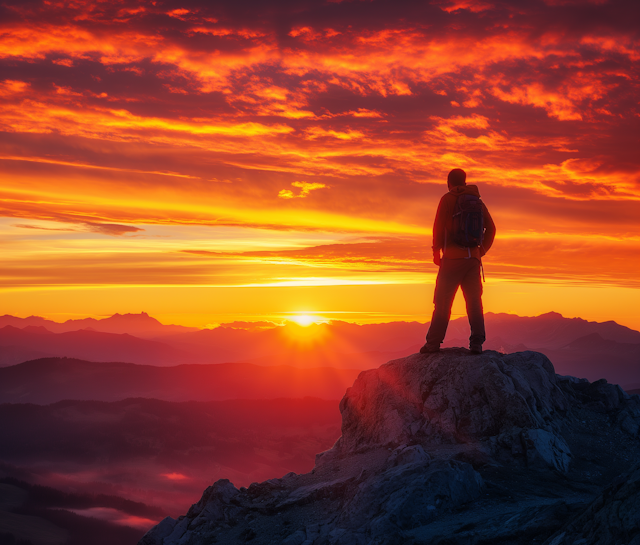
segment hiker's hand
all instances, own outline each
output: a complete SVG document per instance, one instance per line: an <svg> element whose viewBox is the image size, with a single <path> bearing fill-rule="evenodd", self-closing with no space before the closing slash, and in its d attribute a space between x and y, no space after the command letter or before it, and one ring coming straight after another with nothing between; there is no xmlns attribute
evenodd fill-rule
<svg viewBox="0 0 640 545"><path fill-rule="evenodd" d="M434 251L433 259L433 263L438 266L442 265L441 264L441 259L439 250L436 254Z"/></svg>

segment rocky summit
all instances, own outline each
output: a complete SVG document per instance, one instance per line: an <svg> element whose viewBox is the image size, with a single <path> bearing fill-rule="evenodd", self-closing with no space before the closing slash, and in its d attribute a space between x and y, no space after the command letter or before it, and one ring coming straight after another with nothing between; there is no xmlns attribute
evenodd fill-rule
<svg viewBox="0 0 640 545"><path fill-rule="evenodd" d="M488 351L476 356L463 349L447 349L435 354L415 354L361 373L341 401L342 435L331 449L317 455L315 468L308 474L290 474L238 489L225 479L214 483L183 517L165 519L146 534L138 545L265 544L305 545L434 544L448 545L505 544L587 545L640 544L640 396L629 396L617 385L558 375L545 355L532 351L509 354Z"/></svg>

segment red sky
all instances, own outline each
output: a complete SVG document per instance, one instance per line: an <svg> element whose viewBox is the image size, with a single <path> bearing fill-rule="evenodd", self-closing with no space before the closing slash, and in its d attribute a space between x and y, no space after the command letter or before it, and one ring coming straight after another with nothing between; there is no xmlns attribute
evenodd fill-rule
<svg viewBox="0 0 640 545"><path fill-rule="evenodd" d="M341 1L235 2L15 1L0 6L0 183L1 313L63 318L145 310L165 321L197 325L240 319L280 318L302 310L329 318L369 321L429 319L435 266L430 263L431 224L449 169L463 167L479 189L498 226L498 238L486 261L485 309L529 315L549 311L640 327L640 205L639 4L634 1Z"/></svg>

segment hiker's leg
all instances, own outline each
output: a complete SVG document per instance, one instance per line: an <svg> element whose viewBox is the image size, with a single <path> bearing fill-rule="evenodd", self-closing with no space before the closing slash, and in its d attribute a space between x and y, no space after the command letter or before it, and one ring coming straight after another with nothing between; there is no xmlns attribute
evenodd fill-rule
<svg viewBox="0 0 640 545"><path fill-rule="evenodd" d="M460 268L462 260L442 259L441 264L436 281L436 285L434 293L434 309L430 327L426 337L427 345L439 347L445 337L451 313L452 305L464 271Z"/></svg>
<svg viewBox="0 0 640 545"><path fill-rule="evenodd" d="M468 260L468 267L465 275L461 283L462 290L465 300L467 312L471 333L469 341L471 346L482 346L486 338L483 312L482 297L483 290L479 260L473 258Z"/></svg>

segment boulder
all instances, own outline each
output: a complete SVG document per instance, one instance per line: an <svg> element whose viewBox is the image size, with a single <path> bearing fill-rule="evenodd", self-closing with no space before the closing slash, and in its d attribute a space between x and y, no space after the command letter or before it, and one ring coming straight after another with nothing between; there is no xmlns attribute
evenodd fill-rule
<svg viewBox="0 0 640 545"><path fill-rule="evenodd" d="M373 448L403 444L421 444L428 450L436 445L466 445L488 449L498 456L508 453L523 457L527 447L530 459L538 459L561 471L568 471L570 450L554 426L570 406L559 385L552 365L544 355L536 352L525 352L506 355L491 351L475 356L463 349L447 349L432 355L416 354L361 373L352 387L348 389L340 404L342 416L342 436L333 448L340 455Z"/></svg>

